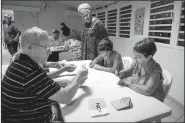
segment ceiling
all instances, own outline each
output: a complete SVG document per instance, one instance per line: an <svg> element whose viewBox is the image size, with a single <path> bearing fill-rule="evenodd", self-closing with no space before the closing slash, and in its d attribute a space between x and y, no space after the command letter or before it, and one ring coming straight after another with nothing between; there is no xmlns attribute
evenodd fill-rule
<svg viewBox="0 0 185 123"><path fill-rule="evenodd" d="M89 3L89 4L93 10L94 9L102 6L104 6L108 4L115 2L113 1L56 1L56 2L61 4L63 6L67 8L69 7L72 8L76 8L77 10L78 5L80 5L82 3Z"/></svg>
<svg viewBox="0 0 185 123"><path fill-rule="evenodd" d="M78 6L82 3L89 3L89 4L91 7L93 9L107 5L116 1L57 1L41 0L37 1L39 0L31 1L16 1L18 0L14 1L4 0L2 1L2 5L11 5L24 6L37 7L39 8L44 6L43 2L44 3L48 3L49 5L49 7L62 8L66 10L69 10L77 12L77 10Z"/></svg>

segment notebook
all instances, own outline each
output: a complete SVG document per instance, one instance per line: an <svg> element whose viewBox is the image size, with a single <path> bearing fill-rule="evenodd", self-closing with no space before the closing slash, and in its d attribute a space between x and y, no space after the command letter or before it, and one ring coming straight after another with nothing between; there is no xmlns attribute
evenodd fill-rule
<svg viewBox="0 0 185 123"><path fill-rule="evenodd" d="M107 110L106 103L105 105L105 100L102 98L97 98L95 99L90 99L88 102L88 108L90 112L91 117L105 116L109 114Z"/></svg>

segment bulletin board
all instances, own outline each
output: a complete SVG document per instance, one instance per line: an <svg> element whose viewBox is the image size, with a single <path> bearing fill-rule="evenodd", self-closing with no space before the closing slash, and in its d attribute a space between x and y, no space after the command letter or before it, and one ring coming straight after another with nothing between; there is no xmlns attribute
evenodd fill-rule
<svg viewBox="0 0 185 123"><path fill-rule="evenodd" d="M135 18L134 33L136 35L143 35L143 30L144 22L144 18L145 8L138 8L137 10L136 8L135 14Z"/></svg>

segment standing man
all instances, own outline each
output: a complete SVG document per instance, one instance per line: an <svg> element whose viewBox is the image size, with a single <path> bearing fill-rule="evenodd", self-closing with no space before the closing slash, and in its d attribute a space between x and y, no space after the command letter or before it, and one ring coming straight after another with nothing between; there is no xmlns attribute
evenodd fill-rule
<svg viewBox="0 0 185 123"><path fill-rule="evenodd" d="M16 27L14 23L12 23L11 18L10 14L9 16L8 14L5 19L5 21L7 25L7 27L5 27L4 32L4 37L5 45L7 45L8 50L13 57L13 54L17 52L18 45L19 41L19 38L21 34L20 30Z"/></svg>

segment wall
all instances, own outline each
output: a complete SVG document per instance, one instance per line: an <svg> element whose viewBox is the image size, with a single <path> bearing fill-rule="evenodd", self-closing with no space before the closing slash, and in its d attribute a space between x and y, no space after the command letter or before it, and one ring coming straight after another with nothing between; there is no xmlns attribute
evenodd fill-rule
<svg viewBox="0 0 185 123"><path fill-rule="evenodd" d="M184 105L184 50L174 49L169 47L165 47L160 45L156 45L158 50L154 57L154 58L162 67L170 72L173 78L173 82L171 88L168 94ZM121 53L122 56L128 56L132 57L132 46L133 42L141 39L148 36L149 15L149 6L150 2L148 1L141 1L135 2L137 1L132 1L133 10L132 10L131 29L131 35L130 39L122 38L110 37L114 44L114 49ZM139 8L140 7L145 7L145 13L144 28L144 32L143 36L134 35L134 24L133 26L135 19L135 9Z"/></svg>
<svg viewBox="0 0 185 123"><path fill-rule="evenodd" d="M78 13L76 12L70 11L63 9L63 7L58 3L51 1L47 1L48 6L47 7L44 12L44 9L43 2L39 1L2 1L2 5L9 5L22 6L31 7L40 8L40 12L38 13L37 18L38 19L36 24L34 25L38 26L43 29L48 31L49 35L52 35L52 30L55 28L59 30L60 30L60 23L63 22L70 28L73 29L77 29L81 31L83 26L81 25L83 24L81 19ZM18 24L22 31L26 29L21 25L25 22L22 22ZM17 13L20 13L20 11L14 11L15 15ZM29 19L31 22L31 18L27 17L26 17L29 23ZM34 22L35 24L35 21Z"/></svg>
<svg viewBox="0 0 185 123"><path fill-rule="evenodd" d="M39 18L38 17L39 23L39 27L48 31L50 35L52 34L52 30L55 28L59 30L60 30L61 26L60 25L61 22L63 22L71 29L75 29L82 30L82 24L83 24L81 19L78 13L76 12L70 11L63 9L56 3L50 3L48 8L46 8L46 11L41 11L38 16Z"/></svg>

